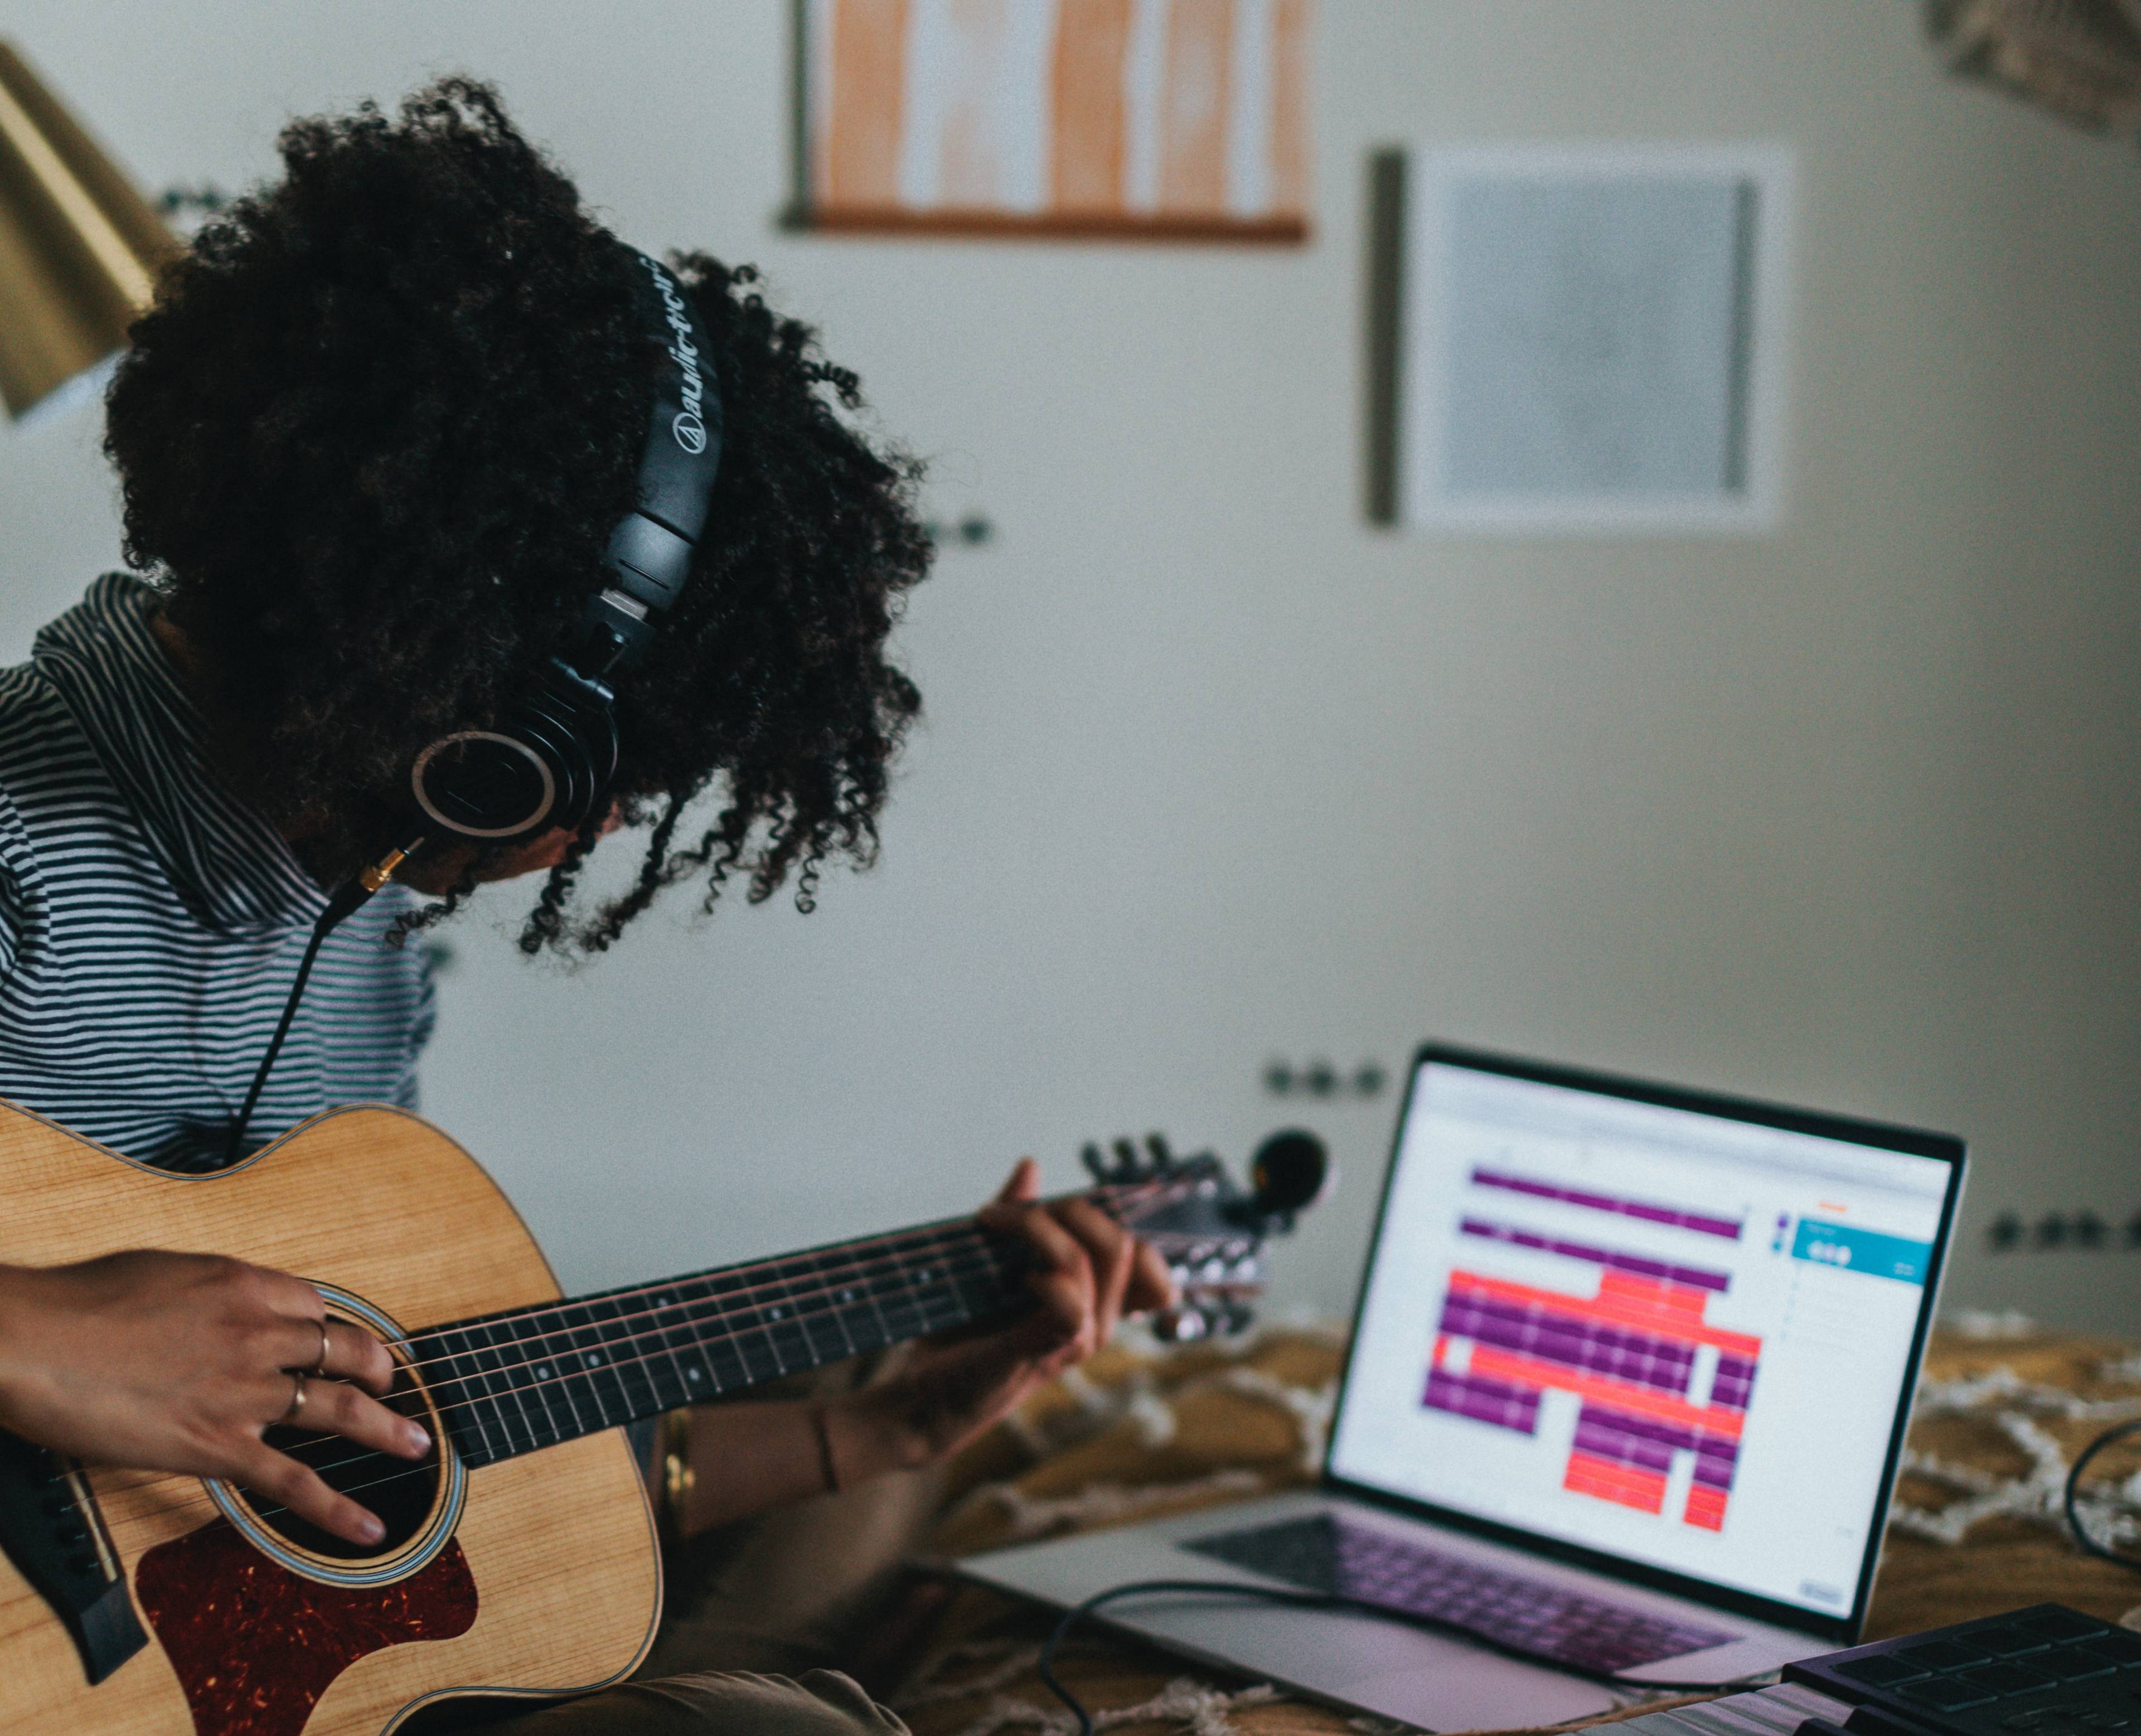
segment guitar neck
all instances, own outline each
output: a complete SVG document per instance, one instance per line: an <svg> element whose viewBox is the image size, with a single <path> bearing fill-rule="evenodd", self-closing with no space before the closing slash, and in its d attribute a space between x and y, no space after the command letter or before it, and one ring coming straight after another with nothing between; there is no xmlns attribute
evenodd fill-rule
<svg viewBox="0 0 2141 1736"><path fill-rule="evenodd" d="M1014 1311L1028 1304L1021 1252L962 1218L873 1237L449 1324L411 1335L411 1359L429 1368L431 1384L465 1462L479 1467L908 1340ZM1103 1187L1090 1196L1107 1208L1116 1189Z"/></svg>

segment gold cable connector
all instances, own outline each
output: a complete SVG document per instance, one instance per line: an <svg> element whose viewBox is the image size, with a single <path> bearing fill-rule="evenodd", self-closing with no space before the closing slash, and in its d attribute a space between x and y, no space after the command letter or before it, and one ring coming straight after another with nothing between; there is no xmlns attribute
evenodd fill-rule
<svg viewBox="0 0 2141 1736"><path fill-rule="evenodd" d="M426 840L420 836L406 846L393 849L375 863L363 868L357 878L367 893L376 893L391 880L400 867Z"/></svg>

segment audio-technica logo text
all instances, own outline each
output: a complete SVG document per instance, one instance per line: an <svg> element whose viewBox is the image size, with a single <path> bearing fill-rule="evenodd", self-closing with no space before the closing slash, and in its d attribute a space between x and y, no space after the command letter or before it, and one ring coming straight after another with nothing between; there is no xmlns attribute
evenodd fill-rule
<svg viewBox="0 0 2141 1736"><path fill-rule="evenodd" d="M679 447L695 456L705 450L708 435L703 418L703 382L699 366L699 352L692 342L687 308L670 276L654 260L642 257L665 304L666 318L675 337L667 352L678 366L682 376L680 391L684 407L672 420L672 432Z"/></svg>

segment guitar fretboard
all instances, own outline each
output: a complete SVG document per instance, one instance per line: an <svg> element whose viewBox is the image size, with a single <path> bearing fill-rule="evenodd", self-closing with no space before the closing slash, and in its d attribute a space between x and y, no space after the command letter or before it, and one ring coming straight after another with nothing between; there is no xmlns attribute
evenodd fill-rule
<svg viewBox="0 0 2141 1736"><path fill-rule="evenodd" d="M458 1322L411 1335L411 1357L427 1368L431 1387L464 1461L478 1467L1016 1309L1028 1302L1017 1252L989 1237L970 1221L956 1221L887 1236Z"/></svg>

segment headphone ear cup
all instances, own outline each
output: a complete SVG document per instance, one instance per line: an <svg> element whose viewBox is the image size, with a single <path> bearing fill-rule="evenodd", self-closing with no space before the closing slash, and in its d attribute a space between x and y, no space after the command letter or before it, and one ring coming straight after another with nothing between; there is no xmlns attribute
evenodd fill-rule
<svg viewBox="0 0 2141 1736"><path fill-rule="evenodd" d="M595 782L593 764L575 727L578 720L562 707L545 702L540 695L520 706L506 728L536 750L553 767L557 785L557 795L537 829L575 829L583 822L593 799Z"/></svg>
<svg viewBox="0 0 2141 1736"><path fill-rule="evenodd" d="M417 755L411 771L411 790L416 804L431 822L456 835L492 843L514 841L550 825L568 779L567 768L541 743L509 723L504 729L460 730L431 743Z"/></svg>
<svg viewBox="0 0 2141 1736"><path fill-rule="evenodd" d="M524 720L531 737L539 737L560 765L564 788L549 824L576 831L586 820L614 775L618 758L618 739L613 719L605 697L598 691L584 691L577 680L554 665L524 709Z"/></svg>
<svg viewBox="0 0 2141 1736"><path fill-rule="evenodd" d="M455 834L495 845L514 843L554 829L578 830L602 797L617 766L618 739L605 695L554 666L539 680L533 693L492 729L458 731L432 744L418 755L411 770L411 792L428 819Z"/></svg>

